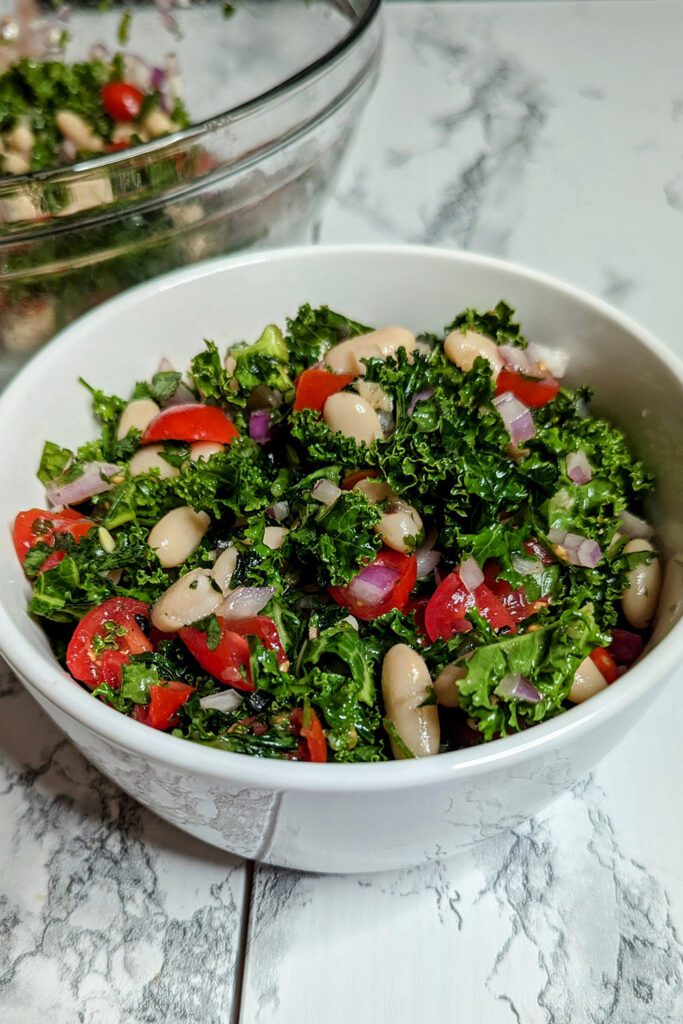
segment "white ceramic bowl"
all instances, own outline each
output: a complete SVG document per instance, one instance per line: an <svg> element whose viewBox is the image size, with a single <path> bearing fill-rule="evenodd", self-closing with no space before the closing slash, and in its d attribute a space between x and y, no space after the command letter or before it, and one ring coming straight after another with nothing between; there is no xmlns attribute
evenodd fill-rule
<svg viewBox="0 0 683 1024"><path fill-rule="evenodd" d="M276 251L220 260L177 272L128 292L76 322L29 364L0 399L0 435L4 440L0 483L0 649L42 707L88 758L133 797L182 829L210 843L243 856L299 869L352 872L399 867L450 854L523 821L579 780L636 722L651 692L681 659L683 627L678 621L682 593L679 551L683 550L683 423L683 366L654 338L607 306L548 278L495 260L451 252L399 247L325 247ZM44 503L44 493L34 474L45 437L72 446L92 435L88 397L76 381L77 374L109 390L126 393L134 380L149 376L163 354L182 366L206 336L223 346L237 339L257 337L266 321L282 321L303 302L326 303L367 324L402 323L415 329L439 331L464 306L489 307L501 297L515 307L528 337L571 350L569 383L592 382L598 393L597 408L626 430L634 448L659 475L659 489L653 516L670 570L654 647L622 681L564 715L521 734L476 748L421 760L363 765L322 765L262 760L206 748L152 730L108 709L67 677L54 660L42 631L24 612L29 589L11 548L10 525L18 510Z"/></svg>

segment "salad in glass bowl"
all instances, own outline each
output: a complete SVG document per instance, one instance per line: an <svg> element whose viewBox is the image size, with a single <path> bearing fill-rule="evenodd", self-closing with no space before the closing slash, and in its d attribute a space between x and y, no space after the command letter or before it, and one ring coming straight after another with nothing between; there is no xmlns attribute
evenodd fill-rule
<svg viewBox="0 0 683 1024"><path fill-rule="evenodd" d="M493 740L558 715L620 679L644 648L660 590L660 565L642 509L654 483L617 428L590 413L590 388L563 388L567 355L527 341L503 301L488 313L466 308L437 337L393 326L374 329L324 307L302 306L283 331L271 323L256 341L233 344L225 353L209 340L183 373L162 358L156 373L134 385L127 399L107 394L87 382L101 434L74 452L47 441L37 475L47 488L47 507L20 511L14 526L15 549L33 588L28 611L42 619L53 648L76 682L121 713L185 739L226 750L290 760L352 762L421 757Z"/></svg>

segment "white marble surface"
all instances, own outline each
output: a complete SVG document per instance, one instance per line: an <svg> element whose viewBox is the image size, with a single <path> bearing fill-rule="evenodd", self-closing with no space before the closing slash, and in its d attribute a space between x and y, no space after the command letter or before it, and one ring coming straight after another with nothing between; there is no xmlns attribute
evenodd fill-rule
<svg viewBox="0 0 683 1024"><path fill-rule="evenodd" d="M132 803L82 760L5 674L0 689L0 1021L4 1024L215 1024L383 1023L526 1024L680 1024L683 1019L683 843L681 753L683 674L668 684L636 729L580 787L523 828L457 859L387 876L319 877L266 868L251 869L185 838ZM435 3L392 4L386 11L387 43L382 79L318 233L321 241L407 241L466 247L515 259L568 279L616 303L683 353L678 314L683 250L683 6L673 0Z"/></svg>

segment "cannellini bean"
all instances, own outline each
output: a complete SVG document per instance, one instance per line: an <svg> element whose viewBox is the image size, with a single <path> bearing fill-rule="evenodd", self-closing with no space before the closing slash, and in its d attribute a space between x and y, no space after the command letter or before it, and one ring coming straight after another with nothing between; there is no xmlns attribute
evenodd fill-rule
<svg viewBox="0 0 683 1024"><path fill-rule="evenodd" d="M361 360L372 358L384 359L395 356L402 346L409 354L416 348L416 339L414 333L403 327L389 326L344 341L333 347L324 358L325 364L337 373L351 373L355 376L364 375L365 367Z"/></svg>
<svg viewBox="0 0 683 1024"><path fill-rule="evenodd" d="M390 487L386 482L367 477L357 482L352 489L364 494L373 504L390 499L394 495Z"/></svg>
<svg viewBox="0 0 683 1024"><path fill-rule="evenodd" d="M375 527L375 532L380 534L385 545L396 551L403 553L413 549L415 545L410 543L410 538L417 538L424 530L422 519L416 509L401 499L393 499L388 505L380 521Z"/></svg>
<svg viewBox="0 0 683 1024"><path fill-rule="evenodd" d="M156 109L151 111L144 120L143 124L148 133L154 138L177 131L177 126L162 110Z"/></svg>
<svg viewBox="0 0 683 1024"><path fill-rule="evenodd" d="M166 568L177 567L184 562L200 543L210 524L210 517L203 511L197 512L188 506L182 506L167 513L152 529L148 537L148 544L157 554L162 565Z"/></svg>
<svg viewBox="0 0 683 1024"><path fill-rule="evenodd" d="M286 528L279 526L269 526L264 529L263 540L263 544L267 547L273 550L277 550L282 547L285 537L288 532Z"/></svg>
<svg viewBox="0 0 683 1024"><path fill-rule="evenodd" d="M621 602L624 614L630 625L637 629L644 629L649 625L655 613L661 587L661 567L659 559L655 556L647 563L642 563L627 574L628 583L623 592ZM648 551L653 552L654 548L649 541L642 539L633 539L626 544L623 549L624 554Z"/></svg>
<svg viewBox="0 0 683 1024"><path fill-rule="evenodd" d="M24 174L28 172L30 168L30 162L26 154L13 150L9 150L2 158L3 169L6 173L16 175Z"/></svg>
<svg viewBox="0 0 683 1024"><path fill-rule="evenodd" d="M116 124L112 132L112 143L116 144L123 143L128 143L134 135L138 134L136 126L129 122L121 122Z"/></svg>
<svg viewBox="0 0 683 1024"><path fill-rule="evenodd" d="M438 712L436 705L420 706L428 696L431 680L426 664L421 656L405 644L397 644L388 651L382 664L382 691L387 715L404 743L416 757L429 756L439 752L440 730ZM396 760L404 756L392 740L392 749Z"/></svg>
<svg viewBox="0 0 683 1024"><path fill-rule="evenodd" d="M223 595L214 580L211 569L199 568L187 573L181 577L165 591L152 608L151 613L151 624L163 632L174 632L214 613L223 601Z"/></svg>
<svg viewBox="0 0 683 1024"><path fill-rule="evenodd" d="M593 660L588 656L581 663L575 673L571 688L567 698L574 703L581 703L607 687L607 682Z"/></svg>
<svg viewBox="0 0 683 1024"><path fill-rule="evenodd" d="M230 593L230 584L236 568L238 553L236 547L230 546L221 553L216 560L212 568L213 577L225 597Z"/></svg>
<svg viewBox="0 0 683 1024"><path fill-rule="evenodd" d="M457 681L464 678L467 674L467 670L464 666L453 663L446 666L435 680L434 687L438 704L446 707L455 708L459 706L459 691L457 685Z"/></svg>
<svg viewBox="0 0 683 1024"><path fill-rule="evenodd" d="M495 377L503 367L503 362L496 344L491 338L478 332L470 330L453 330L446 338L444 342L444 351L447 358L461 369L466 372L471 370L477 357L481 357L487 360L491 366Z"/></svg>
<svg viewBox="0 0 683 1024"><path fill-rule="evenodd" d="M190 459L193 461L207 461L211 456L224 450L224 445L216 442L198 442L191 445L190 450Z"/></svg>
<svg viewBox="0 0 683 1024"><path fill-rule="evenodd" d="M160 444L153 444L142 447L134 454L129 463L129 474L133 477L146 473L153 469L157 469L162 479L172 478L179 475L179 469L168 462L162 455L164 451L164 446Z"/></svg>
<svg viewBox="0 0 683 1024"><path fill-rule="evenodd" d="M92 152L104 152L105 145L103 139L95 134L85 120L77 114L68 110L62 110L57 113L55 118L57 127L62 135L74 143L79 150L86 150Z"/></svg>
<svg viewBox="0 0 683 1024"><path fill-rule="evenodd" d="M360 397L349 392L340 392L331 396L327 399L323 408L323 419L333 432L339 432L359 443L369 444L383 435L376 411Z"/></svg>
<svg viewBox="0 0 683 1024"><path fill-rule="evenodd" d="M7 135L7 141L10 147L19 152L28 155L30 154L35 143L35 137L33 132L26 122L21 122Z"/></svg>
<svg viewBox="0 0 683 1024"><path fill-rule="evenodd" d="M392 412L393 406L391 396L384 391L378 383L365 381L362 377L353 382L353 389L370 405L377 411Z"/></svg>
<svg viewBox="0 0 683 1024"><path fill-rule="evenodd" d="M160 407L152 399L139 399L131 402L125 407L121 415L117 431L118 440L125 438L129 431L133 429L144 432L149 423L160 413Z"/></svg>

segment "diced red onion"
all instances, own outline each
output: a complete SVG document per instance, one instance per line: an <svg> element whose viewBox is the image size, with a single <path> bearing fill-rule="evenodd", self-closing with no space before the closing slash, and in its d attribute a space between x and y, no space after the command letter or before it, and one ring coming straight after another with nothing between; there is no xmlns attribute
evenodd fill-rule
<svg viewBox="0 0 683 1024"><path fill-rule="evenodd" d="M249 434L252 439L258 443L265 443L271 440L270 427L270 413L266 410L258 410L251 413L249 419Z"/></svg>
<svg viewBox="0 0 683 1024"><path fill-rule="evenodd" d="M64 139L61 143L59 149L59 157L61 161L67 162L71 162L75 161L78 152L76 144L71 139Z"/></svg>
<svg viewBox="0 0 683 1024"><path fill-rule="evenodd" d="M608 650L617 663L624 665L630 665L638 658L642 651L644 644L643 638L639 634L626 630L616 628L612 630L612 639Z"/></svg>
<svg viewBox="0 0 683 1024"><path fill-rule="evenodd" d="M175 365L165 356L160 359L157 372L170 372L175 371Z"/></svg>
<svg viewBox="0 0 683 1024"><path fill-rule="evenodd" d="M163 408L168 408L173 406L188 405L196 403L196 397L188 387L184 383L180 382L176 390L172 396L163 403Z"/></svg>
<svg viewBox="0 0 683 1024"><path fill-rule="evenodd" d="M331 481L325 478L320 478L315 484L311 492L311 497L315 500L320 502L327 507L331 507L335 503L342 493L341 489Z"/></svg>
<svg viewBox="0 0 683 1024"><path fill-rule="evenodd" d="M230 593L216 613L219 616L229 620L234 620L248 618L258 615L268 603L275 593L275 587L239 587Z"/></svg>
<svg viewBox="0 0 683 1024"><path fill-rule="evenodd" d="M521 674L517 673L510 673L503 677L503 678L494 691L496 695L506 698L511 698L519 700L523 700L530 703L538 703L542 698L541 694L533 684Z"/></svg>
<svg viewBox="0 0 683 1024"><path fill-rule="evenodd" d="M631 538L648 539L652 537L654 533L654 529L643 519L627 511L622 511L620 514L622 532Z"/></svg>
<svg viewBox="0 0 683 1024"><path fill-rule="evenodd" d="M536 364L542 370L547 370L554 378L562 378L565 374L569 359L569 354L565 350L557 349L531 342L528 346L526 351L528 358Z"/></svg>
<svg viewBox="0 0 683 1024"><path fill-rule="evenodd" d="M507 368L522 373L529 374L531 367L529 359L525 350L510 344L504 344L499 346L498 350L501 357Z"/></svg>
<svg viewBox="0 0 683 1024"><path fill-rule="evenodd" d="M155 91L163 89L166 79L166 72L164 69L157 67L153 67L151 73L150 88Z"/></svg>
<svg viewBox="0 0 683 1024"><path fill-rule="evenodd" d="M137 55L128 53L124 57L124 72L125 80L144 92L149 92L152 74L150 66L142 58Z"/></svg>
<svg viewBox="0 0 683 1024"><path fill-rule="evenodd" d="M579 451L571 453L566 457L566 469L568 477L575 483L581 485L590 482L592 478L592 468L584 451L580 450Z"/></svg>
<svg viewBox="0 0 683 1024"><path fill-rule="evenodd" d="M536 559L527 558L514 554L511 559L512 565L516 572L523 576L538 575L543 572L544 567L541 561Z"/></svg>
<svg viewBox="0 0 683 1024"><path fill-rule="evenodd" d="M407 412L408 416L411 416L417 404L421 402L429 400L433 394L433 389L429 388L419 392L414 395L409 404Z"/></svg>
<svg viewBox="0 0 683 1024"><path fill-rule="evenodd" d="M465 587L471 592L477 589L484 581L484 574L474 558L467 558L460 566L458 572L461 580Z"/></svg>
<svg viewBox="0 0 683 1024"><path fill-rule="evenodd" d="M399 575L398 570L382 565L372 564L361 571L347 586L351 597L365 605L373 606L381 603L390 593Z"/></svg>
<svg viewBox="0 0 683 1024"><path fill-rule="evenodd" d="M284 501L276 502L266 510L267 514L277 522L282 522L289 514L290 509L288 502Z"/></svg>
<svg viewBox="0 0 683 1024"><path fill-rule="evenodd" d="M536 432L532 415L529 409L510 392L505 392L493 399L493 403L500 415L513 444L517 445L534 437Z"/></svg>
<svg viewBox="0 0 683 1024"><path fill-rule="evenodd" d="M200 699L199 704L203 709L216 710L226 712L230 712L236 709L242 702L244 698L236 690L228 689L226 691L208 696Z"/></svg>
<svg viewBox="0 0 683 1024"><path fill-rule="evenodd" d="M96 43L91 47L89 56L91 61L97 61L107 63L111 58L110 52L107 46L101 43Z"/></svg>
<svg viewBox="0 0 683 1024"><path fill-rule="evenodd" d="M594 568L602 558L602 552L597 542L579 535L558 530L550 530L548 536L552 543L560 546L566 550L566 559L570 564L587 568Z"/></svg>
<svg viewBox="0 0 683 1024"><path fill-rule="evenodd" d="M122 472L120 467L109 463L99 462L92 462L85 465L82 475L67 484L59 485L50 484L46 491L49 502L53 505L71 505L78 504L98 494L108 491L114 486L108 479Z"/></svg>
<svg viewBox="0 0 683 1024"><path fill-rule="evenodd" d="M427 550L419 549L415 552L416 556L417 579L422 580L429 576L430 573L435 570L441 559L441 552L433 550Z"/></svg>

